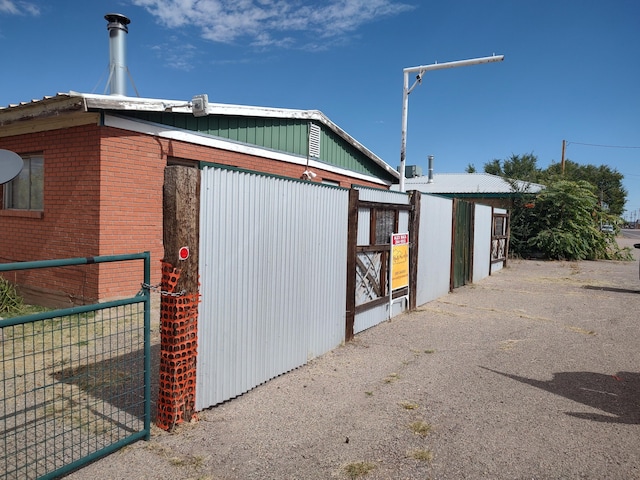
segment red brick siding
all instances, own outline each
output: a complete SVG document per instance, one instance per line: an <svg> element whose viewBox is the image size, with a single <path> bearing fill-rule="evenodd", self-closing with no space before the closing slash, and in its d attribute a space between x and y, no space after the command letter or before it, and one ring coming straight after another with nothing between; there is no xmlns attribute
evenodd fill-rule
<svg viewBox="0 0 640 480"><path fill-rule="evenodd" d="M0 260L4 262L36 260L91 256L98 254L98 224L97 220L99 181L97 166L99 160L98 149L98 130L96 126L84 126L53 131L0 138L0 147L24 154L40 152L44 154L44 210L42 218L27 218L19 216L0 216L0 231L9 233L0 235ZM50 269L11 273L17 282L28 284L38 289L64 293L64 298L73 303L95 298L97 294L97 268L68 267L63 269Z"/></svg>
<svg viewBox="0 0 640 480"><path fill-rule="evenodd" d="M306 167L244 154L232 152L105 127L88 125L52 131L0 138L0 147L22 154L40 152L44 154L45 177L43 218L27 218L0 214L0 231L11 233L0 237L0 261L21 261L131 253L151 251L151 283L158 283L160 279L160 261L163 257L163 230L162 191L166 161L169 156L221 164L299 179ZM140 289L142 261L34 271L13 274L13 280L55 293L72 302L87 302L131 295ZM317 181L327 178L347 187L354 183L376 187L380 185L313 168Z"/></svg>

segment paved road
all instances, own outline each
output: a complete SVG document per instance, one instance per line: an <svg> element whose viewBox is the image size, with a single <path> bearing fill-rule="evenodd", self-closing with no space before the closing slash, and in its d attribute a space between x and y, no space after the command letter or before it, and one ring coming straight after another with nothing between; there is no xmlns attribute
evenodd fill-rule
<svg viewBox="0 0 640 480"><path fill-rule="evenodd" d="M622 232L621 233L624 238L633 239L640 241L640 229L624 229L620 231Z"/></svg>

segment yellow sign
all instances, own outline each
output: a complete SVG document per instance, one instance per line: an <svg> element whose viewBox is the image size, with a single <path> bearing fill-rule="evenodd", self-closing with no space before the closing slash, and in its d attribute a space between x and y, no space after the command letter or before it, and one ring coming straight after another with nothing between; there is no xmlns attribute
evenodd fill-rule
<svg viewBox="0 0 640 480"><path fill-rule="evenodd" d="M392 234L391 251L392 258L391 273L391 290L394 290L409 286L409 244L408 233L401 234Z"/></svg>

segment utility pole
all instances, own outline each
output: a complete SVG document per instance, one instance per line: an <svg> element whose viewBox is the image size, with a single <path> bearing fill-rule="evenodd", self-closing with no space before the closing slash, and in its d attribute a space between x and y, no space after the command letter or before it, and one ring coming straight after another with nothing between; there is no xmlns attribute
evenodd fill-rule
<svg viewBox="0 0 640 480"><path fill-rule="evenodd" d="M566 140L563 140L562 142L562 146L561 165L561 171L563 176L564 176L565 170L565 154L566 144Z"/></svg>

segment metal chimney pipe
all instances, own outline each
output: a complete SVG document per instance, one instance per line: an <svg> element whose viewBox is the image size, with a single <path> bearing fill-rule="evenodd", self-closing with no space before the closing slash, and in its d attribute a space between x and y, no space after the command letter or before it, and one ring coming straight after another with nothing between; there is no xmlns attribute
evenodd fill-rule
<svg viewBox="0 0 640 480"><path fill-rule="evenodd" d="M434 179L433 178L433 164L434 156L429 154L428 159L428 182L426 183L430 184L433 183Z"/></svg>
<svg viewBox="0 0 640 480"><path fill-rule="evenodd" d="M122 95L126 96L126 79L127 75L126 52L126 35L128 31L127 25L130 23L130 19L123 15L115 13L111 13L104 16L108 23L107 28L109 32L109 54L110 58L109 69L109 79L110 95Z"/></svg>

